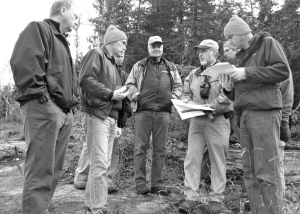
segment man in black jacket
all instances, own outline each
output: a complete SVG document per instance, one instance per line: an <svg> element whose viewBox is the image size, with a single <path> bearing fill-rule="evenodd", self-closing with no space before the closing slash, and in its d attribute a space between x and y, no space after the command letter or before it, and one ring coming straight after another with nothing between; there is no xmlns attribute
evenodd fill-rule
<svg viewBox="0 0 300 214"><path fill-rule="evenodd" d="M76 105L78 101L74 95L75 89L75 73L73 69L73 65L68 43L64 35L71 31L77 17L74 4L72 0L59 0L53 3L50 12L50 19L46 19L42 22L31 22L21 33L17 41L10 61L15 83L18 88L18 96L16 100L20 102L22 118L24 125L25 138L27 145L27 149L24 170L24 185L22 203L22 213L35 214L45 213L52 197L63 169L63 165L68 142L71 132L73 121L73 115L71 108Z"/></svg>
<svg viewBox="0 0 300 214"><path fill-rule="evenodd" d="M123 56L125 52L127 44L127 37L124 32L118 29L114 26L110 24L104 36L104 43L103 47L91 49L83 59L79 77L79 82L81 89L81 109L84 113L86 129L86 141L90 167L86 189L85 198L86 209L94 213L106 213L108 209L107 200L107 194L108 190L107 183L107 172L110 164L110 160L114 139L116 135L119 118L119 113L123 105L122 100L127 96L126 87L122 85L122 81L120 72L114 58L116 56Z"/></svg>

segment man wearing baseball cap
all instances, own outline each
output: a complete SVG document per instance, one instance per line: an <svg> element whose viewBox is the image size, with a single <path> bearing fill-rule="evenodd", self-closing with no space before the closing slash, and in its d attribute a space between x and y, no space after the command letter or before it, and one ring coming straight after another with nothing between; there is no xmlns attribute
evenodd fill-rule
<svg viewBox="0 0 300 214"><path fill-rule="evenodd" d="M181 79L175 65L167 60L162 56L163 52L163 43L161 37L157 36L151 36L148 41L148 48L149 56L137 62L133 67L127 80L126 85L129 89L129 93L128 97L132 103L132 109L134 113L135 121L135 130L134 141L135 145L134 158L134 177L137 194L145 194L152 193L166 195L170 192L169 188L164 184L162 177L162 169L164 164L170 114L172 107L171 99L177 99L181 97L182 87ZM150 135L152 131L153 154L152 157L151 180L150 190L147 185L146 176L146 156L149 145Z"/></svg>
<svg viewBox="0 0 300 214"><path fill-rule="evenodd" d="M237 54L237 58L241 60L241 66L235 69L231 75L221 74L219 78L225 92L229 98L234 99L234 111L240 119L240 140L243 152L243 160L244 180L249 199L252 214L280 214L285 213L284 194L283 153L283 144L289 140L290 136L288 121L293 101L293 84L291 72L287 59L281 44L269 35L265 34L259 34L253 35L249 26L244 20L234 14L224 28L224 35L235 48L243 49Z"/></svg>
<svg viewBox="0 0 300 214"><path fill-rule="evenodd" d="M127 37L124 32L118 29L114 26L110 24L104 36L104 44L102 47L93 49L88 52L83 59L79 76L79 84L81 88L81 109L83 113L84 123L86 130L86 141L90 167L85 195L85 205L87 210L93 213L107 213L107 196L108 192L107 185L107 173L110 162L114 140L117 130L117 124L119 119L119 112L122 108L122 100L127 96L126 87L122 85L121 75L118 69L118 66L113 56L120 57L124 55L127 43Z"/></svg>
<svg viewBox="0 0 300 214"><path fill-rule="evenodd" d="M224 211L226 209L223 204L224 197L223 193L226 186L226 169L225 164L226 160L225 155L228 149L229 143L230 127L227 113L232 111L231 102L223 93L221 84L215 79L206 75L201 75L201 73L218 62L219 51L218 53L219 46L217 42L209 39L202 41L199 45L194 48L198 50L201 67L191 71L184 81L184 91L182 101L191 104L205 105L215 110L214 118L216 119L212 123L209 118L204 116L191 118L188 137L188 148L184 163L185 178L184 183L185 188L184 193L186 197L184 202L179 205L179 210L189 212L193 207L199 203L204 203L208 200L203 200L206 196L205 191L199 189L201 172L201 168L204 151L207 145L211 166L211 191L209 194L209 203L216 209Z"/></svg>

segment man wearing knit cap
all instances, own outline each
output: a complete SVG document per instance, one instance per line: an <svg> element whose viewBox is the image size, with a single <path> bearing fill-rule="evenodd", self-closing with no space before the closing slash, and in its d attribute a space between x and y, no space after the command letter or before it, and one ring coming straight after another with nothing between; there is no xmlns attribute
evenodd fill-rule
<svg viewBox="0 0 300 214"><path fill-rule="evenodd" d="M188 148L184 163L184 170L185 174L184 185L184 193L186 196L185 200L179 207L180 211L190 212L193 207L199 203L203 203L207 201L216 209L222 210L226 209L223 204L224 197L223 193L226 186L226 169L225 165L226 159L225 155L228 151L230 128L229 121L226 113L232 111L231 101L224 95L220 84L217 79L206 75L201 75L206 69L218 63L219 51L218 53L219 46L217 42L209 39L201 41L199 45L194 48L198 50L201 67L191 71L184 81L184 91L182 101L191 104L205 105L215 110L214 118L216 119L212 123L208 117L195 117L191 118L188 137ZM209 200L206 200L206 192L199 188L200 183L201 167L205 145L208 148L211 165L211 191L209 194Z"/></svg>
<svg viewBox="0 0 300 214"><path fill-rule="evenodd" d="M110 24L104 36L104 44L102 47L93 49L88 52L83 59L79 76L79 84L81 88L81 109L83 113L84 121L86 129L86 141L90 167L85 195L85 202L86 210L92 213L107 213L107 196L108 192L107 185L107 173L110 162L114 139L116 135L118 120L123 119L119 117L122 106L122 100L127 96L126 87L122 85L121 75L117 65L113 56L123 56L125 52L127 43L127 37L124 32L118 29L114 26Z"/></svg>
<svg viewBox="0 0 300 214"><path fill-rule="evenodd" d="M247 23L242 19L237 16L233 16L226 25L224 29L224 35L235 48L243 49L237 54L237 58L241 60L241 66L235 69L231 75L220 74L219 78L224 90L225 94L234 101L234 111L240 119L240 130L241 138L240 140L243 152L243 160L244 180L249 199L252 214L277 214L285 213L284 196L283 151L284 142L288 142L290 135L288 121L293 101L293 85L291 71L286 56L282 47L275 39L265 34L253 35Z"/></svg>
<svg viewBox="0 0 300 214"><path fill-rule="evenodd" d="M177 99L181 97L182 87L181 79L175 65L167 60L162 56L163 52L163 43L161 37L157 36L151 36L148 41L148 48L149 56L139 61L134 65L125 85L129 87L129 93L128 97L132 103L132 108L135 118L135 132L134 141L135 145L134 158L134 177L137 194L148 194L149 192L157 194L167 195L170 191L164 183L162 177L162 169L164 164L170 114L172 106L171 99ZM146 174L146 156L149 145L150 135L152 131L153 154L152 157L151 182L151 188L147 187Z"/></svg>

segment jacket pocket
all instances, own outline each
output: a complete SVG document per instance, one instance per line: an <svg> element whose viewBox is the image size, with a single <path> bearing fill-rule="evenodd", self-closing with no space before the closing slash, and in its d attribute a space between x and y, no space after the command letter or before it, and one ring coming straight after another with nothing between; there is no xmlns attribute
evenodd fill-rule
<svg viewBox="0 0 300 214"><path fill-rule="evenodd" d="M53 67L48 69L46 77L47 85L49 91L52 92L56 90L58 86L58 82L62 75L63 70L63 66L61 65L54 64L51 66Z"/></svg>

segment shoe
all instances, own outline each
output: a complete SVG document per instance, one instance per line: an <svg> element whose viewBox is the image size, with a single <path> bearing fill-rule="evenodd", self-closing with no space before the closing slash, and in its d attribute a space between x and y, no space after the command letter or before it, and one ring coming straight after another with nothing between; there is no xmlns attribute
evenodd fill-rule
<svg viewBox="0 0 300 214"><path fill-rule="evenodd" d="M250 204L249 200L248 200L244 203L244 207L245 211L251 211Z"/></svg>
<svg viewBox="0 0 300 214"><path fill-rule="evenodd" d="M190 212L193 208L199 204L201 203L197 201L188 200L184 200L179 206L178 210L181 212L187 213L191 213Z"/></svg>
<svg viewBox="0 0 300 214"><path fill-rule="evenodd" d="M85 210L84 214L92 214L91 209L89 207L85 206Z"/></svg>
<svg viewBox="0 0 300 214"><path fill-rule="evenodd" d="M146 184L139 184L141 185L137 185L136 188L136 193L138 194L145 195L149 193L150 191Z"/></svg>
<svg viewBox="0 0 300 214"><path fill-rule="evenodd" d="M92 212L90 208L86 206L85 205L85 210L84 214L92 214ZM104 210L97 211L96 214L108 214L108 210L106 209L102 209Z"/></svg>
<svg viewBox="0 0 300 214"><path fill-rule="evenodd" d="M210 211L213 213L229 213L229 211L227 207L225 207L223 203L212 201L209 202L210 207Z"/></svg>
<svg viewBox="0 0 300 214"><path fill-rule="evenodd" d="M77 179L76 182L74 178L74 184L73 184L76 189L82 189L82 190L86 189L87 181L82 179Z"/></svg>
<svg viewBox="0 0 300 214"><path fill-rule="evenodd" d="M108 194L110 194L118 191L116 186L114 185L110 185L108 188Z"/></svg>
<svg viewBox="0 0 300 214"><path fill-rule="evenodd" d="M158 185L160 186L152 186L150 190L150 191L152 194L165 195L170 195L168 194L172 192L171 191L168 187L163 185Z"/></svg>

